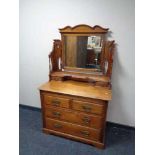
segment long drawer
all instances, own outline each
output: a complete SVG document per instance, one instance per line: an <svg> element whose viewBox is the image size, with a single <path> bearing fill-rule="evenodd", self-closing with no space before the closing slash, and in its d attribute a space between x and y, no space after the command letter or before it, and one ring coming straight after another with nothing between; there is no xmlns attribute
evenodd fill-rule
<svg viewBox="0 0 155 155"><path fill-rule="evenodd" d="M78 125L77 125L70 123L65 122L53 119L47 118L46 119L46 128L48 129L57 131L73 135L81 137L88 139L94 140L96 141L100 141L101 139L100 134L101 130L92 129L92 128L85 127Z"/></svg>
<svg viewBox="0 0 155 155"><path fill-rule="evenodd" d="M90 114L88 114L81 112L65 109L59 108L58 108L47 108L46 107L45 112L46 117L53 118L55 119L62 120L73 123L79 124L81 125L90 127L95 128L97 129L102 128L102 124L103 124L104 117L99 116Z"/></svg>

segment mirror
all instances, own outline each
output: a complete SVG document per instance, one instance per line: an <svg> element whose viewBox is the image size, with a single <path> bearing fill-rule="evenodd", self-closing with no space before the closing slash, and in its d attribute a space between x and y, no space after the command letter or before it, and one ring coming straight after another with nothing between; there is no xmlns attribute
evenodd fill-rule
<svg viewBox="0 0 155 155"><path fill-rule="evenodd" d="M77 35L67 35L63 37L64 41L64 50L65 56L64 54L65 60L65 66L68 67L84 68L89 69L96 69L96 71L100 71L100 56L102 47L103 37L102 35L90 35L92 36L87 35L83 36Z"/></svg>
<svg viewBox="0 0 155 155"><path fill-rule="evenodd" d="M63 71L82 72L90 74L98 74L103 73L104 55L106 39L106 33L107 33L109 29L108 28L104 28L98 25L96 25L92 27L88 25L84 24L80 24L73 27L69 26L59 29L59 30L61 34L62 42L62 67Z"/></svg>

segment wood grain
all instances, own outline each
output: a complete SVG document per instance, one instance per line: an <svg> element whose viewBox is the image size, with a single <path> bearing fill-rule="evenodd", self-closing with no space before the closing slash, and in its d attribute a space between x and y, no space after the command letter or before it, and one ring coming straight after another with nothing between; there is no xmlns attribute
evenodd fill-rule
<svg viewBox="0 0 155 155"><path fill-rule="evenodd" d="M92 98L96 99L107 100L111 100L112 96L112 91L106 88L98 86L92 86L87 83L81 82L72 81L68 80L69 81L51 81L46 83L39 88L39 89L43 91L54 92L64 94L72 95L82 97Z"/></svg>
<svg viewBox="0 0 155 155"><path fill-rule="evenodd" d="M93 145L99 148L103 148L105 145L105 138L106 118L108 103L112 98L111 81L114 47L114 41L107 41L104 34L108 32L108 28L104 28L100 26L96 25L93 27L84 24L80 24L73 27L67 26L61 29L59 29L61 34L61 40L54 40L53 44L53 48L49 56L49 81L39 87L42 111L43 128L43 132L56 135L61 136ZM82 68L80 63L78 64L79 68L76 68L76 60L72 60L70 56L76 54L82 55L76 52L79 50L83 50L82 48L78 50L74 42L76 42L75 37L86 36L93 36L91 35L100 36L103 38L103 46L98 63L99 62L102 70L90 69ZM73 43L74 47L69 44L65 44L67 35L71 39L68 41ZM65 62L66 58L69 59L69 62L72 67L65 67ZM91 55L88 61L92 61L95 57ZM105 68L105 63L108 62L108 67L106 72ZM66 48L69 48L69 54L64 52ZM82 45L82 40L79 44Z"/></svg>
<svg viewBox="0 0 155 155"><path fill-rule="evenodd" d="M84 73L84 71L81 72L81 69L79 72L71 71L55 72L50 74L50 79L53 80L65 81L68 80L81 81L86 82L92 85L96 85L105 87L110 88L111 82L110 83L110 78L107 76L101 75L103 74L98 74L94 72L94 74L92 74L93 72L90 74Z"/></svg>
<svg viewBox="0 0 155 155"><path fill-rule="evenodd" d="M114 40L112 41L107 41L105 42L101 52L100 58L101 60L100 64L102 71L104 75L109 77L110 78L111 78L112 72L113 62L113 58L115 45L115 41ZM105 69L105 62L109 63L108 64L107 72Z"/></svg>
<svg viewBox="0 0 155 155"><path fill-rule="evenodd" d="M77 101L79 100L73 100L72 107L72 109L82 111L88 113L99 114L103 114L104 109L106 112L106 105L105 104L99 105L101 104L96 104L89 102Z"/></svg>
<svg viewBox="0 0 155 155"><path fill-rule="evenodd" d="M69 94L65 94L57 92L53 92L49 91L45 85L44 89L40 89L41 95L43 123L43 131L50 134L54 134L68 138L88 143L100 148L103 148L104 144L105 130L106 115L108 102L104 100L92 98L88 98L84 96L78 97L80 96L76 96ZM91 113L92 112L86 110L82 111L80 105L90 106L91 104L91 110L96 113ZM50 104L52 100L60 101L60 102L59 106L54 106ZM74 105L74 104L78 104L78 108ZM73 84L74 82L73 81L69 84ZM65 83L69 82L70 81L66 81ZM104 89L103 87L100 88ZM48 84L50 83L49 81ZM95 107L95 112L94 110Z"/></svg>
<svg viewBox="0 0 155 155"><path fill-rule="evenodd" d="M65 63L67 66L76 67L77 65L77 37L75 36L69 36L71 37L66 37L66 42L65 49L64 53L65 51L65 56L66 60L65 58Z"/></svg>
<svg viewBox="0 0 155 155"><path fill-rule="evenodd" d="M104 28L98 25L96 25L93 27L90 26L85 24L80 24L73 27L69 26L67 26L63 28L61 28L59 29L60 33L73 33L71 34L76 33L93 33L91 34L97 33L101 34L102 33L107 33L109 29L108 28Z"/></svg>
<svg viewBox="0 0 155 155"><path fill-rule="evenodd" d="M89 127L99 129L99 128L101 129L103 125L103 120L105 119L105 115L103 113L103 116L99 116L91 114L87 114L83 112L76 111L71 109L67 109L55 107L51 107L53 108L45 108L45 116L47 117L56 119L64 121L73 123L78 124L80 125Z"/></svg>
<svg viewBox="0 0 155 155"><path fill-rule="evenodd" d="M58 131L50 130L52 129L43 128L43 132L47 134L53 134L59 136L60 136L74 140L89 144L101 149L105 148L105 144L103 142L97 141L92 140L77 136L65 133Z"/></svg>
<svg viewBox="0 0 155 155"><path fill-rule="evenodd" d="M44 102L46 106L51 107L58 107L69 108L69 104L70 100L66 98L52 96L50 95L44 95Z"/></svg>
<svg viewBox="0 0 155 155"><path fill-rule="evenodd" d="M58 120L47 118L46 119L46 128L49 129L62 132L65 133L66 133L77 136L87 138L85 139L89 139L99 141L101 140L100 134L101 130L98 130L82 126L73 124L71 123L66 122Z"/></svg>

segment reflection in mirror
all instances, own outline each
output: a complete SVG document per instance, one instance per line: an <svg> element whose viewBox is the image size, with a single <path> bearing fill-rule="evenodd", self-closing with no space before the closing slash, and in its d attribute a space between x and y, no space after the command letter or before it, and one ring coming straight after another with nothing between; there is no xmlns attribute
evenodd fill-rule
<svg viewBox="0 0 155 155"><path fill-rule="evenodd" d="M102 37L100 36L64 36L64 40L65 46L64 44L65 50L65 66L71 67L84 68L93 68L98 69L99 72L100 70L100 56L102 45Z"/></svg>

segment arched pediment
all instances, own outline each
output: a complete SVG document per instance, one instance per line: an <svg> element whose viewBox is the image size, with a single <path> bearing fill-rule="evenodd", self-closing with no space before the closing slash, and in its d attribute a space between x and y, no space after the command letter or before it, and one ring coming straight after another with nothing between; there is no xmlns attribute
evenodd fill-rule
<svg viewBox="0 0 155 155"><path fill-rule="evenodd" d="M108 28L104 28L100 26L96 25L92 27L88 25L82 24L78 25L77 25L73 27L69 26L65 26L67 27L61 28L59 29L60 33L95 33L93 34L98 33L102 33L100 34L108 32L109 29Z"/></svg>

